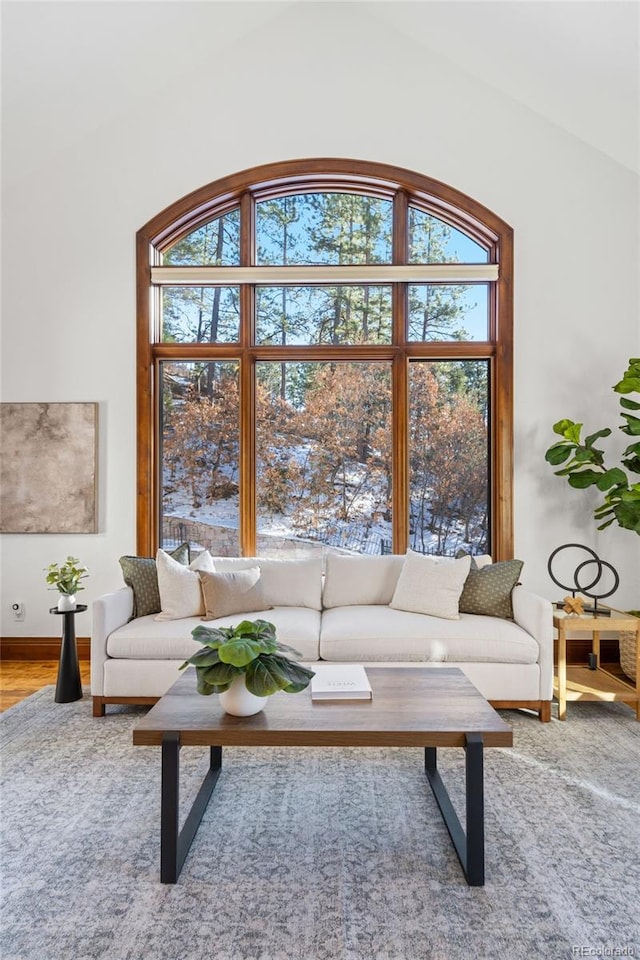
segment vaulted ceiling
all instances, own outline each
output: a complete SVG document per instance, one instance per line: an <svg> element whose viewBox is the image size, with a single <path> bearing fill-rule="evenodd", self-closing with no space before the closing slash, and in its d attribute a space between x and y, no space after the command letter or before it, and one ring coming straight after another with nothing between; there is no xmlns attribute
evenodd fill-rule
<svg viewBox="0 0 640 960"><path fill-rule="evenodd" d="M487 82L629 168L638 171L640 127L640 4L635 0L475 0L449 0L445 2L400 2L366 3L370 14L386 21L390 25L444 55L483 82Z"/></svg>
<svg viewBox="0 0 640 960"><path fill-rule="evenodd" d="M300 8L313 3L339 24L344 10L406 36L423 47L426 59L432 50L483 83L492 86L632 170L638 171L640 102L640 0L380 0L246 0L193 2L146 2L83 0L79 3L45 2L28 3L6 0L2 4L5 31L3 65L5 105L47 128L68 91L78 84L94 84L94 106L108 116L114 85L139 94L158 92L160 58L170 53L156 47L153 24L155 17L171 21L172 54L177 61L210 56L212 46L229 46L278 17L282 31L286 31L288 18L299 25ZM122 18L109 13L126 8L127 31L122 30ZM63 118L56 116L59 134ZM29 21L34 29L23 29Z"/></svg>

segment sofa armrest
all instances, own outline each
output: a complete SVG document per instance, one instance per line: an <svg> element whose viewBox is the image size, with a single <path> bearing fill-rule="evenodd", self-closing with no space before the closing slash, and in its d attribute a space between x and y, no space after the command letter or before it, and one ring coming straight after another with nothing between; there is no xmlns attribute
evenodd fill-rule
<svg viewBox="0 0 640 960"><path fill-rule="evenodd" d="M112 593L106 594L94 600L92 607L91 666L91 692L93 696L102 696L104 687L104 664L108 657L106 648L108 636L115 630L129 621L133 610L133 592L130 587L125 586Z"/></svg>
<svg viewBox="0 0 640 960"><path fill-rule="evenodd" d="M538 643L540 649L539 656L540 678L540 697L544 700L551 700L553 693L553 607L550 601L526 589L521 585L517 585L512 592L512 600L515 622L534 638Z"/></svg>

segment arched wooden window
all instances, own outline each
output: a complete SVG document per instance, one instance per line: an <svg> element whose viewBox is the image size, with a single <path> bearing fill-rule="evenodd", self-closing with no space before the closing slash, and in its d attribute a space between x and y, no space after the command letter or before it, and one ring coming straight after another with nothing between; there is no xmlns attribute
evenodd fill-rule
<svg viewBox="0 0 640 960"><path fill-rule="evenodd" d="M411 171L372 162L319 159L269 164L223 178L179 200L150 221L138 234L138 551L145 554L185 539L219 554L300 555L320 549L371 553L415 551L454 554L460 548L512 557L512 229L493 213L453 188Z"/></svg>

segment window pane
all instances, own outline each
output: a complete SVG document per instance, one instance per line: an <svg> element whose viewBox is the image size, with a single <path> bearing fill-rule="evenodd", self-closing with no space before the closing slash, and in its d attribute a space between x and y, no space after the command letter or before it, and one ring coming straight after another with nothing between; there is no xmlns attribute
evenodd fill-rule
<svg viewBox="0 0 640 960"><path fill-rule="evenodd" d="M160 420L162 479L161 502L161 544L167 549L187 540L196 551L209 548L214 555L239 555L239 515L238 494L239 472L239 410L238 365L236 361L184 362L160 362L162 407Z"/></svg>
<svg viewBox="0 0 640 960"><path fill-rule="evenodd" d="M239 338L239 287L202 287L176 286L161 288L162 303L161 338L162 342L193 343L205 342L214 343L238 342Z"/></svg>
<svg viewBox="0 0 640 960"><path fill-rule="evenodd" d="M257 363L257 421L256 438L258 533L258 549L261 555L302 555L320 551L378 554L391 551L391 367L390 363L262 362Z"/></svg>
<svg viewBox="0 0 640 960"><path fill-rule="evenodd" d="M240 217L239 210L234 210L205 224L186 236L163 253L162 259L163 265L202 266L220 265L231 266L240 265Z"/></svg>
<svg viewBox="0 0 640 960"><path fill-rule="evenodd" d="M392 213L392 201L354 194L334 193L297 194L256 204L257 263L278 265L293 264L335 264L391 263Z"/></svg>
<svg viewBox="0 0 640 960"><path fill-rule="evenodd" d="M256 294L257 301L256 340L257 344L344 344L389 343L391 339L391 286L356 286L350 285L335 287L258 287Z"/></svg>
<svg viewBox="0 0 640 960"><path fill-rule="evenodd" d="M488 361L411 362L410 367L410 547L418 552L453 556L461 547L477 554L490 552L489 536Z"/></svg>
<svg viewBox="0 0 640 960"><path fill-rule="evenodd" d="M450 262L473 263L488 263L488 251L465 234L433 216L409 206L409 263L441 263Z"/></svg>
<svg viewBox="0 0 640 960"><path fill-rule="evenodd" d="M416 284L408 286L408 311L409 327L408 340L413 341L484 341L488 340L489 288L488 284L465 284L451 285L429 284Z"/></svg>

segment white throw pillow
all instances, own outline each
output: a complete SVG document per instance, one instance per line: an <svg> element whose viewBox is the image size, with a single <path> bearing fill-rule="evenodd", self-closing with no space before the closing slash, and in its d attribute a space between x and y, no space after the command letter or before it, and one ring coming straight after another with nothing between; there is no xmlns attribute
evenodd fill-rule
<svg viewBox="0 0 640 960"><path fill-rule="evenodd" d="M459 619L459 600L470 569L471 560L469 556L456 560L419 554L413 551L408 551L390 607L395 609L449 619Z"/></svg>
<svg viewBox="0 0 640 960"><path fill-rule="evenodd" d="M392 599L404 562L404 555L366 556L346 556L329 554L326 559L326 570L322 602L325 609L342 606L361 605L388 605Z"/></svg>
<svg viewBox="0 0 640 960"><path fill-rule="evenodd" d="M214 571L212 556L205 550L187 567L177 562L160 548L156 556L156 563L161 607L161 611L154 619L158 621L174 620L189 617L195 617L204 615L204 603L198 571Z"/></svg>
<svg viewBox="0 0 640 960"><path fill-rule="evenodd" d="M266 603L269 607L288 606L298 606L321 610L322 572L322 558L311 558L284 560L250 557L241 558L213 557L215 572L232 572L259 566L264 589Z"/></svg>

